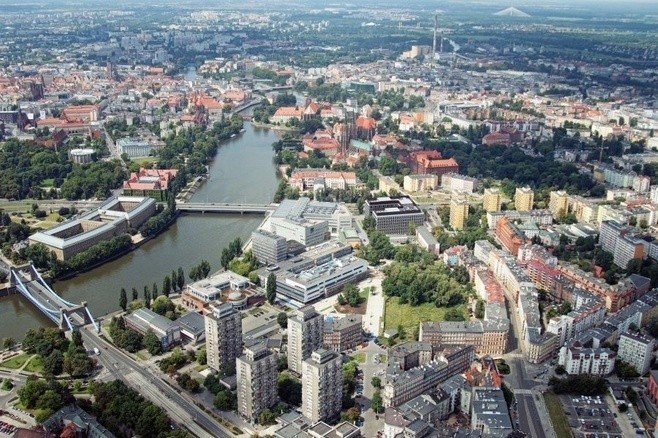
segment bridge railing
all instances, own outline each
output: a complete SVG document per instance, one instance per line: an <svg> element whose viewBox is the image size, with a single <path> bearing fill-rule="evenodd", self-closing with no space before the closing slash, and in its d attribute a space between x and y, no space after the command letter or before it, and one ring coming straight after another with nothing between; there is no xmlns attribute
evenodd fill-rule
<svg viewBox="0 0 658 438"><path fill-rule="evenodd" d="M50 309L43 305L39 300L35 298L32 294L27 288L14 268L11 268L10 272L16 282L17 288L22 295L26 298L40 310L50 319L57 324L60 322L59 317L59 312L54 309Z"/></svg>

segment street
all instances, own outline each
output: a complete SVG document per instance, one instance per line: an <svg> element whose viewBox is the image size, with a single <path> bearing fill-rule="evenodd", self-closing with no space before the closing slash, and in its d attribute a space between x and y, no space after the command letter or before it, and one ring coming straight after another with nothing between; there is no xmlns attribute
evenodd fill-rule
<svg viewBox="0 0 658 438"><path fill-rule="evenodd" d="M164 409L173 421L186 428L196 437L222 437L227 438L232 436L211 417L198 407L190 400L177 392L158 377L160 373L155 366L147 366L147 368L133 361L133 359L110 343L100 338L85 326L81 331L85 345L89 349L98 348L101 353L97 358L99 362L115 378L123 381L152 402Z"/></svg>
<svg viewBox="0 0 658 438"><path fill-rule="evenodd" d="M361 429L362 436L367 437L373 437L377 436L377 431L383 429L384 425L384 416L383 411L379 416L378 420L374 411L370 408L370 404L375 391L371 384L372 377L377 373L386 369L386 363L375 363L373 358L377 355L386 354L386 351L373 342L369 342L365 348L355 351L358 353L364 353L365 357L365 363L359 363L359 369L363 371L363 396L356 398L356 401L362 405L362 415L365 421ZM380 377L383 385L385 381L385 376L383 373L377 376Z"/></svg>

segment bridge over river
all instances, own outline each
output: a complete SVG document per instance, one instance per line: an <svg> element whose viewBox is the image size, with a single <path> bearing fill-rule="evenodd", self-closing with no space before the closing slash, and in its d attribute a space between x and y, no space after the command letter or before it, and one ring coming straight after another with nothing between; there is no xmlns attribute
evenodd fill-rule
<svg viewBox="0 0 658 438"><path fill-rule="evenodd" d="M37 271L33 264L17 267L10 267L10 284L14 288L52 321L64 330L72 330L75 328L89 324L93 324L96 330L99 331L99 327L94 319L85 301L78 305L68 302L58 295L48 284Z"/></svg>
<svg viewBox="0 0 658 438"><path fill-rule="evenodd" d="M215 213L236 214L266 214L275 210L278 206L278 204L240 204L218 203L197 203L177 202L176 207L177 211L186 212Z"/></svg>

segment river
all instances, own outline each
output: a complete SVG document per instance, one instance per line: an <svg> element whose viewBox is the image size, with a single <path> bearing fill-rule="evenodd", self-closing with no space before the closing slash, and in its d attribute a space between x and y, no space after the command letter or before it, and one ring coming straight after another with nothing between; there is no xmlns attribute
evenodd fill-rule
<svg viewBox="0 0 658 438"><path fill-rule="evenodd" d="M258 215L186 214L181 216L169 229L136 250L116 260L68 280L56 282L53 288L67 300L74 303L86 301L95 318L118 309L119 292L122 287L126 288L130 299L132 286L138 289L141 299L144 285L151 287L155 281L161 293L163 277L181 265L187 275L189 268L203 259L208 260L214 270L218 269L221 250L237 236L245 242L264 218ZM273 131L254 127L245 122L246 131L221 145L211 165L209 178L199 189L190 201L197 202L252 203L270 203L278 185L271 144L279 139ZM3 322L0 331L0 338L9 336L21 340L27 328L52 325L50 321L22 297L15 295L0 300L0 317Z"/></svg>

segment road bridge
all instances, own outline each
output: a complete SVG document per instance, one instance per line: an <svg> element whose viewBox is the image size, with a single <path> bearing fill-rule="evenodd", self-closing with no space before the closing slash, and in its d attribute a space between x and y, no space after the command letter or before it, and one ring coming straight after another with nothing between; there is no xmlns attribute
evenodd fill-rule
<svg viewBox="0 0 658 438"><path fill-rule="evenodd" d="M176 207L178 211L185 212L213 213L236 214L264 214L273 211L277 208L277 204L240 204L218 203L185 203L177 202Z"/></svg>
<svg viewBox="0 0 658 438"><path fill-rule="evenodd" d="M10 267L10 285L14 288L52 321L64 330L71 330L91 323L98 332L99 327L94 319L85 301L78 305L68 302L58 295L48 284L37 271L33 264L17 267Z"/></svg>

